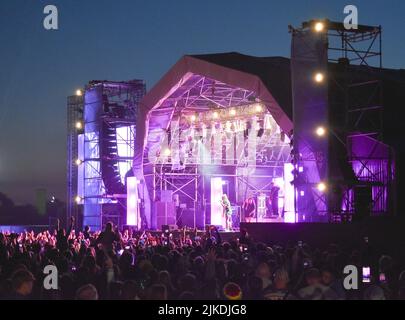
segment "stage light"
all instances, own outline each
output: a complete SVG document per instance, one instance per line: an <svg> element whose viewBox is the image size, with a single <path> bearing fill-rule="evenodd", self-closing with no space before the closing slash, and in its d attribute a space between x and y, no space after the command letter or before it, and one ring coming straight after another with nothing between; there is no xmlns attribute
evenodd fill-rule
<svg viewBox="0 0 405 320"><path fill-rule="evenodd" d="M75 197L75 201L77 204L81 204L80 203L82 200L83 199L79 196L77 196Z"/></svg>
<svg viewBox="0 0 405 320"><path fill-rule="evenodd" d="M231 121L227 121L225 124L225 132L231 133L232 131L232 125Z"/></svg>
<svg viewBox="0 0 405 320"><path fill-rule="evenodd" d="M171 154L171 150L168 148L166 148L163 153L165 157L166 156L170 156Z"/></svg>
<svg viewBox="0 0 405 320"><path fill-rule="evenodd" d="M320 83L322 83L324 80L324 74L320 72L317 72L314 77L315 82Z"/></svg>
<svg viewBox="0 0 405 320"><path fill-rule="evenodd" d="M216 112L213 112L212 117L214 119L218 119L219 115L218 112L214 111Z"/></svg>
<svg viewBox="0 0 405 320"><path fill-rule="evenodd" d="M271 115L267 114L266 114L264 118L264 129L267 130L271 130L272 128L272 119ZM280 134L280 140L284 143L285 135L282 131Z"/></svg>
<svg viewBox="0 0 405 320"><path fill-rule="evenodd" d="M326 129L324 127L320 126L318 128L317 126L316 132L315 130L317 136L321 137L325 136L326 132Z"/></svg>
<svg viewBox="0 0 405 320"><path fill-rule="evenodd" d="M192 121L190 122L195 122L196 120L196 116L195 115L191 115L190 120Z"/></svg>
<svg viewBox="0 0 405 320"><path fill-rule="evenodd" d="M78 166L82 164L82 160L80 159L76 159L76 161L75 162L77 166Z"/></svg>
<svg viewBox="0 0 405 320"><path fill-rule="evenodd" d="M301 190L300 193L300 195L301 197L305 196L305 191Z"/></svg>
<svg viewBox="0 0 405 320"><path fill-rule="evenodd" d="M323 192L326 191L327 187L325 183L321 182L317 185L317 188L319 192Z"/></svg>
<svg viewBox="0 0 405 320"><path fill-rule="evenodd" d="M216 133L216 124L214 124L216 123L212 124L211 129L211 135L215 135Z"/></svg>
<svg viewBox="0 0 405 320"><path fill-rule="evenodd" d="M136 196L135 195L131 195L133 196L128 197L128 202L130 206L130 207L135 208L137 204L138 201Z"/></svg>
<svg viewBox="0 0 405 320"><path fill-rule="evenodd" d="M298 169L298 172L302 173L303 171L304 173L304 167L300 166Z"/></svg>
<svg viewBox="0 0 405 320"><path fill-rule="evenodd" d="M262 112L263 108L261 104L257 104L255 108L256 112Z"/></svg>
<svg viewBox="0 0 405 320"><path fill-rule="evenodd" d="M320 32L324 31L325 27L325 26L323 22L316 22L314 25L314 30L319 33Z"/></svg>
<svg viewBox="0 0 405 320"><path fill-rule="evenodd" d="M80 130L80 128L81 130L83 126L81 121L77 121L75 125L76 129Z"/></svg>
<svg viewBox="0 0 405 320"><path fill-rule="evenodd" d="M76 96L82 96L83 92L82 94L82 90L78 89L76 91Z"/></svg>
<svg viewBox="0 0 405 320"><path fill-rule="evenodd" d="M236 114L236 110L235 109L231 109L229 113L231 116L235 116Z"/></svg>

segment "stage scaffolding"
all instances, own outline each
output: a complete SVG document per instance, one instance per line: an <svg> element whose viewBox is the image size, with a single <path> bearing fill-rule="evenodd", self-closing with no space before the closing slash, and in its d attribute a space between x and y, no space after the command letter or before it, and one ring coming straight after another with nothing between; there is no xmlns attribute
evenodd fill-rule
<svg viewBox="0 0 405 320"><path fill-rule="evenodd" d="M78 122L82 125L84 102L84 98L81 94L67 97L67 193L66 197L67 209L66 216L67 214L67 222L73 216L78 222L79 214L79 208L74 201L77 194L78 174L77 166L76 162L78 158L78 137L83 132L83 128L78 127Z"/></svg>
<svg viewBox="0 0 405 320"><path fill-rule="evenodd" d="M352 169L342 169L343 181L333 181L334 187L343 189L342 205L337 205L333 195L327 198L330 215L330 220L334 222L351 221L354 212L359 210L359 205L371 208L366 214L378 215L392 212L393 176L393 154L392 150L386 153L385 158L375 159L375 148L383 139L383 114L384 110L382 74L383 57L382 48L382 26L373 26L359 25L357 29L346 29L343 23L326 20L312 20L304 23L300 29L289 28L292 33L299 31L311 31L316 34L314 28L316 23L322 23L324 30L320 32L326 36L326 43L329 64L328 71L328 81L329 91L328 95L330 131L331 132L330 143L334 145L336 158L334 165L348 163ZM374 146L369 149L366 154L356 155L358 151L351 148L353 139L363 137L373 140ZM360 195L356 201L355 189L364 187L372 190L371 202L367 204L360 204Z"/></svg>
<svg viewBox="0 0 405 320"><path fill-rule="evenodd" d="M126 201L126 177L131 175L134 150L135 128L138 104L145 93L145 83L140 80L133 80L126 82L102 81L91 81L85 88L84 95L81 99L83 111L78 120L82 122L83 129L76 137L76 145L72 171L77 177L76 182L68 178L68 183L72 186L71 205L74 209L83 211L83 225L88 225L94 230L99 230L109 221L120 227L125 223Z"/></svg>
<svg viewBox="0 0 405 320"><path fill-rule="evenodd" d="M253 130L248 134L257 138L255 152L248 157L249 139L247 135L248 131L242 132L239 140L236 133L228 134L228 139L217 138L218 144L211 143L211 136L202 137L198 134L191 135L185 134L186 137L190 136L192 140L186 139L188 148L181 148L173 137L166 146L161 148L156 152L160 155L153 164L148 164L145 170L145 179L151 181L152 187L151 199L153 203L161 201L165 191L169 190L173 195L178 194L181 203L193 212L193 218L192 227L198 227L210 222L209 182L211 178L218 177L224 180L224 189L239 215L243 201L248 197L256 197L270 192L271 183L275 178L284 182L284 165L290 162L291 147L289 137L282 133L272 118L271 123L271 129L263 129ZM163 156L164 148L171 151L169 156ZM183 155L173 152L177 148L183 150ZM221 135L225 138L226 133L217 131L214 135ZM208 159L201 155L205 152L209 155ZM195 128L191 128L191 132L195 132ZM270 115L266 113L264 117ZM204 145L209 147L204 149Z"/></svg>
<svg viewBox="0 0 405 320"><path fill-rule="evenodd" d="M356 182L346 176L346 186L340 211L331 212L333 221L350 221L355 212L365 210L364 215L376 215L387 214L390 209L392 201L382 194L388 191L390 195L393 180L392 165L392 154L386 154L387 159L375 159L376 146L383 141L383 117L384 113L383 90L383 84L381 78L383 64L382 39L382 26L373 26L359 25L357 29L346 30L341 23L327 21L329 38L328 49L330 62L337 62L330 68L331 82L335 93L329 95L329 104L335 118L332 132L337 142L344 146L347 151L346 160L352 167ZM369 138L374 141L374 145L370 147L366 154L357 154L359 150L354 149L352 140L363 137ZM360 193L362 189L369 190L369 200L360 200ZM381 162L376 170L375 161L381 161L385 162L385 169ZM339 117L338 109L344 110L345 114ZM362 205L362 201L369 202Z"/></svg>

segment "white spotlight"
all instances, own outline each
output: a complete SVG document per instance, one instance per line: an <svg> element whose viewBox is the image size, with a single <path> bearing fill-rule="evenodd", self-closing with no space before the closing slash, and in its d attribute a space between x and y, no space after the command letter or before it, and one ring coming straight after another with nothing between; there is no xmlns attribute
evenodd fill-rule
<svg viewBox="0 0 405 320"><path fill-rule="evenodd" d="M317 185L317 188L319 192L323 192L326 191L327 187L325 183L321 182Z"/></svg>
<svg viewBox="0 0 405 320"><path fill-rule="evenodd" d="M80 203L82 200L83 199L79 196L77 196L75 197L75 201L77 204L81 204Z"/></svg>
<svg viewBox="0 0 405 320"><path fill-rule="evenodd" d="M314 25L314 29L316 32L320 32L324 31L325 27L324 23L322 22L316 22Z"/></svg>
<svg viewBox="0 0 405 320"><path fill-rule="evenodd" d="M236 110L235 109L231 109L229 113L231 116L235 116L236 114Z"/></svg>
<svg viewBox="0 0 405 320"><path fill-rule="evenodd" d="M261 104L257 104L255 108L256 112L262 112L263 108Z"/></svg>
<svg viewBox="0 0 405 320"><path fill-rule="evenodd" d="M166 156L170 156L171 154L171 150L168 148L166 148L163 153L165 157Z"/></svg>
<svg viewBox="0 0 405 320"><path fill-rule="evenodd" d="M214 111L216 112L213 112L212 117L214 119L218 119L219 115L218 112Z"/></svg>
<svg viewBox="0 0 405 320"><path fill-rule="evenodd" d="M315 82L320 83L322 83L324 81L324 77L325 78L323 73L319 72L315 74L314 77Z"/></svg>
<svg viewBox="0 0 405 320"><path fill-rule="evenodd" d="M83 92L82 94L82 90L78 89L76 91L76 96L82 96Z"/></svg>
<svg viewBox="0 0 405 320"><path fill-rule="evenodd" d="M190 120L192 121L190 122L195 122L196 120L196 116L195 115L191 115Z"/></svg>
<svg viewBox="0 0 405 320"><path fill-rule="evenodd" d="M326 134L326 129L324 127L320 126L315 130L317 131L315 131L317 136L322 137Z"/></svg>
<svg viewBox="0 0 405 320"><path fill-rule="evenodd" d="M76 129L80 129L78 130L82 129L83 126L81 121L77 121L75 125Z"/></svg>
<svg viewBox="0 0 405 320"><path fill-rule="evenodd" d="M82 164L82 160L80 159L76 159L76 161L75 162L77 166L78 166Z"/></svg>

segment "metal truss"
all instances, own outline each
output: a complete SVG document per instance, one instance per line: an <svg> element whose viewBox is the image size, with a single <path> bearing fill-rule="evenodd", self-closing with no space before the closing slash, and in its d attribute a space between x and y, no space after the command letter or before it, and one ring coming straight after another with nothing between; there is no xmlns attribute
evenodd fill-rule
<svg viewBox="0 0 405 320"><path fill-rule="evenodd" d="M174 193L179 193L186 197L190 201L197 202L199 197L198 194L198 180L201 175L198 171L198 166L188 166L180 171L173 171L170 165L158 165L154 167L154 198L156 201L156 191L170 190ZM191 193L184 190L188 186L194 183L195 192Z"/></svg>
<svg viewBox="0 0 405 320"><path fill-rule="evenodd" d="M383 141L383 87L379 76L382 66L382 26L361 26L356 30L346 30L341 24L332 22L328 30L329 40L329 62L336 62L344 76L337 77L332 71L333 80L336 88L344 98L343 101L334 100L331 96L329 103L338 105L343 103L346 113L344 128L343 132L333 132L337 139L347 147L347 140L355 135L368 136L379 141ZM373 159L374 148L370 151L368 156L361 159L354 154L348 159L349 163L357 160L361 167L355 174L360 183L364 183L363 174L367 173L369 183L378 189L377 193L373 191L372 202L373 208L378 207L384 211L383 207L387 208L383 198L383 193L391 182L388 178L381 181L378 173L373 172L368 166L368 161ZM355 212L354 201L354 192L349 183L343 195L344 208L340 214L345 222L351 219L351 215ZM377 202L381 206L376 206Z"/></svg>
<svg viewBox="0 0 405 320"><path fill-rule="evenodd" d="M83 131L76 128L76 123L82 120L83 116L84 101L83 96L74 95L67 98L67 173L67 197L66 201L67 205L67 212L66 210L67 222L73 216L78 222L79 209L75 202L75 198L77 194L78 177L76 161L78 157L78 135Z"/></svg>
<svg viewBox="0 0 405 320"><path fill-rule="evenodd" d="M171 96L167 98L159 108L151 112L152 115L167 111L168 110L172 110L172 117L180 114L185 111L196 112L202 112L214 109L228 108L231 106L238 106L250 103L255 100L254 92L240 88L233 87L219 81L198 75L192 75L181 88L180 88Z"/></svg>
<svg viewBox="0 0 405 320"><path fill-rule="evenodd" d="M100 205L101 211L92 216L86 215L87 218L100 218L101 225L108 221L111 221L120 226L123 218L121 213L125 211L126 207L126 194L108 194L103 180L102 163L104 159L118 164L124 162L128 162L133 160L135 127L138 103L145 93L145 85L143 81L136 80L125 82L101 81L91 81L86 87L86 92L96 87L102 87L101 100L93 107L101 108L97 114L100 114L94 121L84 122L84 128L91 127L95 127L96 132L85 132L84 139L84 147L88 152L84 157L82 165L85 168L83 177L84 185L83 203L96 204ZM116 154L107 157L101 153L100 145L102 137L102 127L109 131L114 132L117 143L117 147ZM118 143L125 145L125 149L133 151L130 156L124 156L118 153ZM120 135L117 129L126 128L131 131L128 137ZM86 188L87 186L93 184L93 187ZM121 181L124 186L126 181ZM88 190L92 191L90 194Z"/></svg>
<svg viewBox="0 0 405 320"><path fill-rule="evenodd" d="M372 66L370 58L376 58L378 67L382 68L382 30L381 26L361 26L357 29L347 29L339 23L335 23L331 22L327 32L330 39L329 50L332 51L329 57L329 61L338 62L340 58L346 58L351 63L367 66ZM337 43L333 40L337 39Z"/></svg>
<svg viewBox="0 0 405 320"><path fill-rule="evenodd" d="M373 26L359 25L357 29L346 29L343 23L326 20L320 20L324 24L328 39L328 60L335 64L330 64L329 83L335 92L333 95L329 94L329 105L336 110L345 110L344 121L334 123L330 130L336 140L347 148L347 140L355 135L362 135L371 137L381 142L383 138L383 88L379 73L383 67L382 36L382 26ZM355 174L360 183L364 182L364 175L366 175L369 183L379 190L373 193L373 208L378 203L386 209L388 205L384 203L384 193L393 181L388 176L382 180L380 175L369 168L368 161L372 159L374 150L370 150L368 157L360 158L353 154L348 162L356 161L360 164L360 168ZM332 212L332 219L337 219L341 221L349 221L354 211L354 192L350 182L348 182L343 193L343 207L340 212ZM317 21L312 20L303 23L303 28L312 28Z"/></svg>
<svg viewBox="0 0 405 320"><path fill-rule="evenodd" d="M262 174L258 173L254 174L246 173L246 171L251 171L254 167L242 167L235 165L228 165L235 168L234 174L206 173L204 169L211 165L187 165L181 170L173 170L171 164L155 164L150 174L145 175L145 177L152 177L152 199L154 202L159 200L159 194L161 195L163 191L170 190L174 194L178 194L183 198L183 202L189 203L193 203L194 214L203 214L205 222L206 212L206 201L204 197L205 192L204 177L209 177L220 176L234 179L235 183L235 195L236 203L242 203L245 199L247 194L254 196L270 192L270 186L272 181L275 177L274 175ZM259 169L270 169L279 168L281 171L285 162L281 162L270 166L260 166ZM245 196L240 198L241 191ZM256 183L252 183L252 179L256 179ZM196 219L194 216L194 228Z"/></svg>
<svg viewBox="0 0 405 320"><path fill-rule="evenodd" d="M198 209L198 205L203 203L204 196L203 187L203 180L197 166L187 166L182 170L173 170L171 165L160 164L162 165L153 165L152 182L153 183L152 190L152 198L153 202L158 201L158 192L161 197L163 191L170 190L173 194L181 195L183 199L182 203L193 203L194 221L194 228L196 228L196 216ZM205 222L205 215L204 220Z"/></svg>

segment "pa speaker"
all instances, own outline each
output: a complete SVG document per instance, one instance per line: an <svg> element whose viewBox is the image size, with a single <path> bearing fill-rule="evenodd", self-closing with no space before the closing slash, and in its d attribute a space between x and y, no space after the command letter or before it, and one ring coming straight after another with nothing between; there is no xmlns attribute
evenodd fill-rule
<svg viewBox="0 0 405 320"><path fill-rule="evenodd" d="M356 186L354 189L354 207L355 211L354 213L353 220L358 221L370 216L371 215L372 203L372 187L367 185L363 186Z"/></svg>

